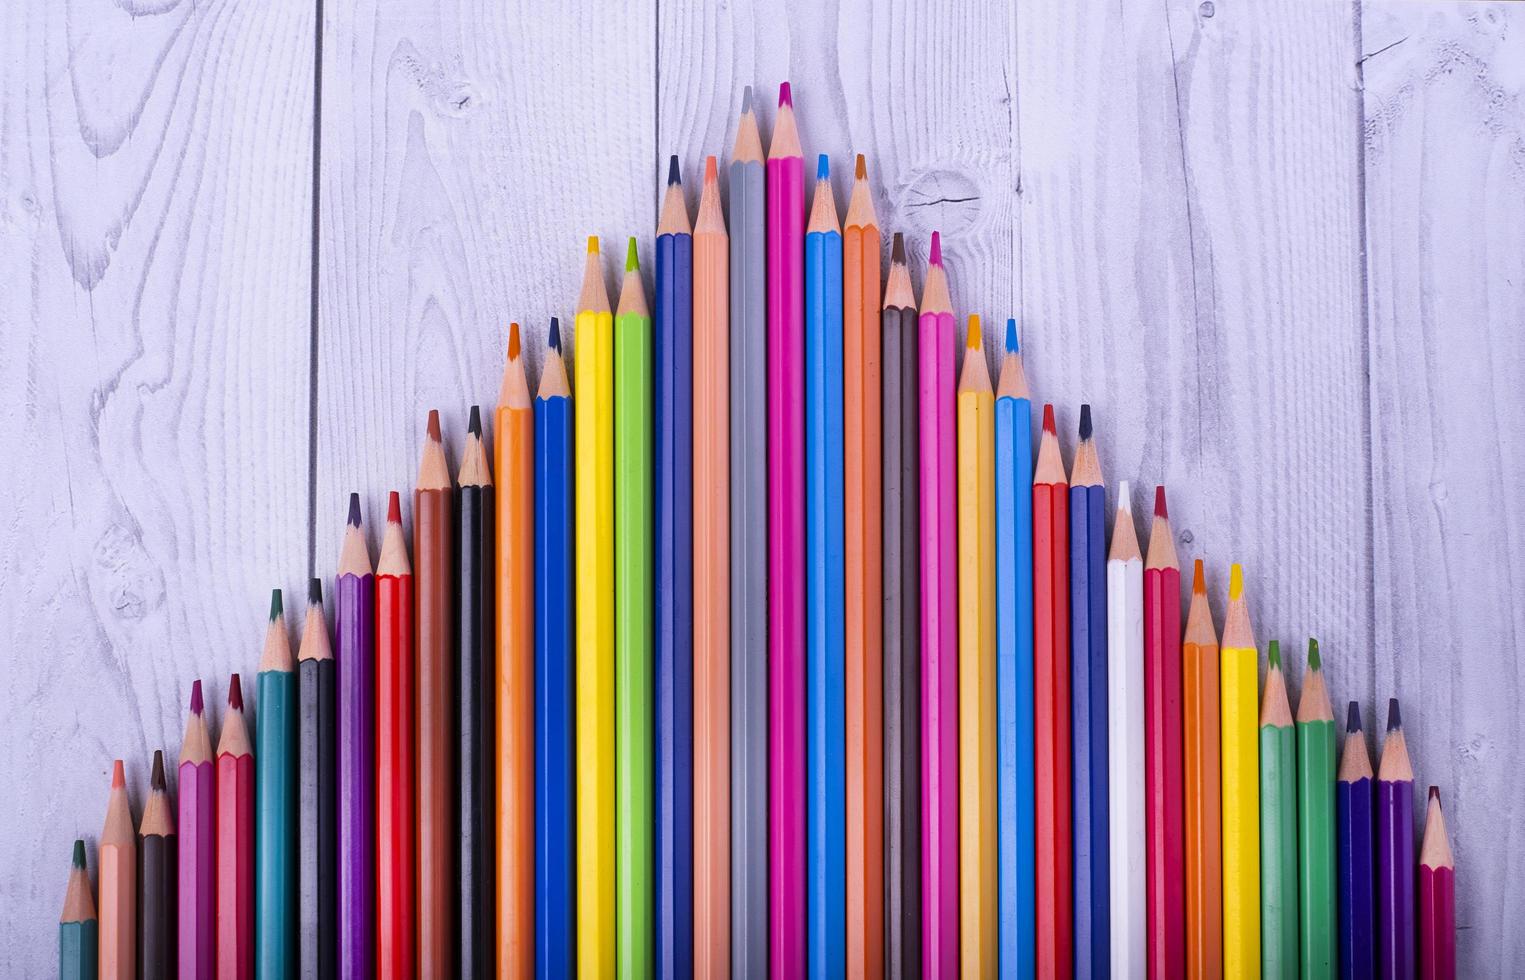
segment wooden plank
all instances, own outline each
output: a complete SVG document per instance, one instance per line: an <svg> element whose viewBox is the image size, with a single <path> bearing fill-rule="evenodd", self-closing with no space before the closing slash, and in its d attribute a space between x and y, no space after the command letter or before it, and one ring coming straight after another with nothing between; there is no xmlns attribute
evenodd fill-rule
<svg viewBox="0 0 1525 980"><path fill-rule="evenodd" d="M1519 709L1525 678L1519 651L1525 628L1519 583L1525 579L1525 526L1517 502L1525 460L1525 187L1525 11L1509 4L1369 2L1363 6L1361 75L1364 82L1365 164L1371 382L1375 624L1378 696L1400 695L1420 794L1429 783L1440 785L1458 861L1459 970L1463 976L1515 975L1525 968L1525 896L1514 873L1525 847L1525 814L1516 776L1525 728Z"/></svg>
<svg viewBox="0 0 1525 980"><path fill-rule="evenodd" d="M654 0L607 9L588 5L370 0L325 6L320 210L319 423L316 492L317 573L328 574L336 560L347 492L361 490L374 545L387 490L413 485L427 408L440 408L453 466L470 404L496 402L511 318L522 322L534 387L550 315L559 315L567 337L588 234L602 236L612 282L628 234L649 236L655 222L652 107L654 103Z"/></svg>
<svg viewBox="0 0 1525 980"><path fill-rule="evenodd" d="M1371 677L1365 365L1360 265L1358 95L1353 89L1354 13L1349 6L1283 0L1250 8L1193 0L1172 0L1138 18L1125 6L1040 0L1022 8L1018 28L1023 309L1027 365L1037 401L1055 401L1066 446L1072 446L1079 402L1095 406L1106 480L1134 479L1141 495L1165 482L1182 562L1210 559L1209 586L1221 617L1229 561L1244 562L1258 639L1298 643L1310 632L1322 640L1335 697L1367 694Z"/></svg>
<svg viewBox="0 0 1525 980"><path fill-rule="evenodd" d="M0 614L9 634L0 654L0 711L10 734L0 770L11 796L0 817L0 845L11 856L0 871L0 890L17 920L43 924L56 917L70 840L99 833L112 758L124 758L136 805L144 799L152 749L177 755L190 681L204 675L218 718L229 672L255 666L272 585L300 590L307 567L313 7L307 2L91 3L12 3L0 10L0 413L0 494L7 504L0 528ZM22 929L0 941L0 975L45 977L57 969L52 934Z"/></svg>

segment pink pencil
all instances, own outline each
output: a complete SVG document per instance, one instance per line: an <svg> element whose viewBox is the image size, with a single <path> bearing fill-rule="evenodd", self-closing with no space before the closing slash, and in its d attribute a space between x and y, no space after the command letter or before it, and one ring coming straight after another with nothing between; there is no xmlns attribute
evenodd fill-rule
<svg viewBox="0 0 1525 980"><path fill-rule="evenodd" d="M803 451L803 161L788 82L781 85L775 130L767 163L767 325L769 754L769 901L770 971L775 978L803 976L806 964L805 811L805 565Z"/></svg>
<svg viewBox="0 0 1525 980"><path fill-rule="evenodd" d="M190 706L178 768L178 976L184 980L211 980L215 970L214 895L215 777L211 743L205 716L201 680L193 681Z"/></svg>
<svg viewBox="0 0 1525 980"><path fill-rule="evenodd" d="M922 786L923 972L928 976L956 976L959 960L959 899L957 706L958 684L955 493L955 327L938 232L933 232L919 321L919 420L921 553L923 782Z"/></svg>

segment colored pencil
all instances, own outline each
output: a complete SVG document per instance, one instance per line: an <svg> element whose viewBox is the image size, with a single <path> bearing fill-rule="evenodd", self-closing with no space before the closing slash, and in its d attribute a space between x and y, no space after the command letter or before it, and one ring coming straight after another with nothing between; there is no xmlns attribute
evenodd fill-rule
<svg viewBox="0 0 1525 980"><path fill-rule="evenodd" d="M1374 774L1361 722L1358 702L1352 700L1348 706L1346 732L1336 783L1336 804L1338 883L1339 977L1366 980L1376 976L1376 924L1374 808Z"/></svg>
<svg viewBox="0 0 1525 980"><path fill-rule="evenodd" d="M416 964L415 791L415 738L414 727L415 685L413 577L402 526L399 493L389 493L387 519L376 569L377 752L377 811L378 977L384 980L412 975Z"/></svg>
<svg viewBox="0 0 1525 980"><path fill-rule="evenodd" d="M254 824L255 776L251 742L245 718L240 674L231 676L228 700L216 754L217 804L216 820L217 912L217 974L219 978L245 978L253 976L255 949L254 924Z"/></svg>
<svg viewBox="0 0 1525 980"><path fill-rule="evenodd" d="M630 238L614 330L614 582L615 642L614 646L616 786L617 928L617 961L620 974L643 976L654 970L653 860L654 780L653 630L652 449L652 323L640 274L635 239Z"/></svg>
<svg viewBox="0 0 1525 980"><path fill-rule="evenodd" d="M170 977L176 972L176 901L177 841L172 806L168 798L163 752L155 749L151 773L149 797L144 807L139 826L140 887L139 904L138 975L143 978Z"/></svg>
<svg viewBox="0 0 1525 980"><path fill-rule="evenodd" d="M1107 589L1108 702L1111 712L1108 730L1109 862L1110 872L1110 976L1125 977L1147 976L1148 920L1146 893L1147 838L1146 745L1148 738L1145 687L1145 629L1144 564L1134 521L1129 480L1120 482L1106 569Z"/></svg>
<svg viewBox="0 0 1525 980"><path fill-rule="evenodd" d="M1336 947L1335 836L1336 820L1335 787L1336 772L1335 727L1317 642L1311 638L1296 717L1297 749L1298 861L1299 928L1298 935L1300 974L1305 980L1333 980L1337 964Z"/></svg>
<svg viewBox="0 0 1525 980"><path fill-rule="evenodd" d="M512 947L499 959L499 942L509 935L530 945L533 908L520 893L510 912L518 929L497 933L499 849L499 725L495 709L500 697L522 713L501 723L524 741L529 712L516 687L500 685L494 625L499 611L494 587L497 561L513 564L513 552L497 550L495 487L483 436L481 407L470 407L454 495L452 575L457 595L446 628L453 631L452 690L449 760L458 768L443 815L449 837L443 858L444 867L457 876L443 882L452 928L447 938L455 945L437 962L450 973L470 978L529 975L534 948ZM517 806L519 841L533 834L533 826L522 830L527 806L522 795L533 795L532 774L522 777L510 807ZM508 424L497 432L509 460L515 459L514 441L524 437L513 429L518 417L510 411ZM528 890L522 880L533 876L531 858L521 852L509 868L522 876L517 882L520 892ZM527 576L517 568L516 592L523 593ZM509 536L508 545L523 547L522 536ZM520 759L528 752L514 744L510 734L510 744ZM512 628L523 629L525 617L519 617ZM524 504L520 503L509 512L521 515Z"/></svg>
<svg viewBox="0 0 1525 980"><path fill-rule="evenodd" d="M615 347L613 319L601 270L597 238L590 238L575 324L576 458L575 470L576 600L576 711L577 965L580 977L606 977L616 972L615 828L616 822L615 763L615 561L614 396Z"/></svg>
<svg viewBox="0 0 1525 980"><path fill-rule="evenodd" d="M828 157L819 156L815 189L805 236L805 438L807 631L806 646L807 753L807 849L808 969L812 977L836 977L845 972L845 698L843 456L842 239L830 181Z"/></svg>
<svg viewBox="0 0 1525 980"><path fill-rule="evenodd" d="M1182 648L1183 785L1186 975L1194 980L1216 980L1223 975L1222 942L1222 874L1219 651L1218 641L1207 596L1203 561L1195 560L1192 588Z"/></svg>
<svg viewBox="0 0 1525 980"><path fill-rule="evenodd" d="M691 493L693 512L693 860L694 866L692 955L696 972L708 976L727 976L731 960L730 816L730 689L731 681L729 500L729 244L721 205L716 158L706 157L703 185L693 235L693 467Z"/></svg>
<svg viewBox="0 0 1525 980"><path fill-rule="evenodd" d="M422 977L443 977L456 975L456 878L455 851L460 842L455 815L457 800L455 725L455 582L453 488L441 436L438 411L430 410L413 499L413 541L416 641L416 924L417 970Z"/></svg>
<svg viewBox="0 0 1525 980"><path fill-rule="evenodd" d="M892 237L891 261L881 315L883 443L883 635L885 875L885 968L891 979L921 976L921 856L920 621L919 576L920 560L918 359L917 310L901 232Z"/></svg>
<svg viewBox="0 0 1525 980"><path fill-rule="evenodd" d="M767 420L767 357L765 165L750 86L745 89L729 168L730 270L730 519L735 532L730 549L731 763L731 966L735 976L759 976L766 972L768 948L768 754Z"/></svg>
<svg viewBox="0 0 1525 980"><path fill-rule="evenodd" d="M1297 809L1296 736L1277 640L1268 644L1266 680L1259 715L1261 915L1261 975L1269 980L1298 977Z"/></svg>
<svg viewBox="0 0 1525 980"><path fill-rule="evenodd" d="M1035 891L1043 900L1037 903L1035 918L1035 957L1037 976L1066 977L1073 973L1073 919L1070 678L1069 488L1058 439L1052 405L1045 403L1038 452L1033 476L1034 706L1034 777Z"/></svg>
<svg viewBox="0 0 1525 980"><path fill-rule="evenodd" d="M1073 804L1074 920L1075 972L1082 978L1103 970L1111 955L1110 926L1109 797L1105 497L1102 474L1093 437L1089 405L1082 405L1079 427L1080 440L1073 460L1070 482L1071 671Z"/></svg>
<svg viewBox="0 0 1525 980"><path fill-rule="evenodd" d="M98 922L86 861L85 845L83 839L76 839L73 845L71 863L64 905L59 924L59 980L93 980L97 975L99 937Z"/></svg>
<svg viewBox="0 0 1525 980"><path fill-rule="evenodd" d="M934 976L950 975L958 969L958 906L957 584L955 499L955 327L938 232L933 232L918 327L920 398L919 460L921 532L921 646L922 658L921 723L923 767L922 799L923 971Z"/></svg>
<svg viewBox="0 0 1525 980"><path fill-rule="evenodd" d="M1156 486L1152 528L1143 573L1144 632L1143 677L1145 817L1145 880L1148 971L1154 977L1183 977L1187 971L1185 840L1184 817L1182 624L1180 571L1163 486Z"/></svg>
<svg viewBox="0 0 1525 980"><path fill-rule="evenodd" d="M781 84L778 111L767 163L767 455L768 506L769 836L767 851L770 868L769 904L770 966L775 976L799 976L806 970L806 680L804 415L803 164L789 83Z"/></svg>
<svg viewBox="0 0 1525 980"><path fill-rule="evenodd" d="M1403 731L1398 698L1391 698L1388 709L1387 735L1383 745L1376 782L1377 927L1378 971L1380 976L1390 978L1412 978L1415 973L1414 885L1413 798L1414 777Z"/></svg>
<svg viewBox="0 0 1525 980"><path fill-rule="evenodd" d="M843 313L844 579L844 666L846 754L845 779L846 966L850 975L881 976L884 970L884 908L882 624L881 427L881 354L880 350L881 240L863 155L859 154L843 230Z"/></svg>
<svg viewBox="0 0 1525 980"><path fill-rule="evenodd" d="M692 474L693 370L693 238L676 155L670 157L668 182L655 239L655 307L651 334L653 495L655 683L655 831L653 845L655 914L654 955L659 976L691 976L693 961L693 498Z"/></svg>
<svg viewBox="0 0 1525 980"><path fill-rule="evenodd" d="M965 975L995 976L998 968L997 714L996 667L997 654L994 423L994 397L982 342L980 317L970 315L957 395L958 615L958 755L960 962Z"/></svg>
<svg viewBox="0 0 1525 980"><path fill-rule="evenodd" d="M573 834L575 808L574 755L575 688L573 682L573 409L558 319L552 318L534 410L534 434L535 650L534 673L535 697L535 974L543 980L573 976L575 969L575 842Z"/></svg>
<svg viewBox="0 0 1525 980"><path fill-rule="evenodd" d="M533 457L536 446L533 414L518 323L510 323L507 356L495 413L495 465L491 474L473 452L471 479L478 488L473 504L473 526L466 525L464 481L459 534L474 533L475 550L461 545L460 581L485 574L476 568L488 540L495 542L490 587L494 596L493 664L474 664L473 676L480 677L490 669L495 683L476 686L492 689L491 700L473 700L462 716L462 735L477 724L493 728L493 755L481 758L465 773L492 772L490 793L494 811L496 959L499 972L522 979L537 969L540 953L536 928L538 916L535 894L535 762L534 652L537 590L533 561L534 534ZM489 941L489 934L476 933L475 916L465 917L464 903L469 893L462 878L462 928L472 927L473 940ZM462 874L481 866L478 854L461 851ZM596 325L589 327L587 357L600 356ZM484 639L480 621L472 622L474 649L480 649ZM467 651L466 620L462 620L461 650ZM461 813L462 831L472 830L467 812ZM467 744L461 742L462 762L467 763ZM559 951L572 963L572 948ZM589 255L596 277L596 252Z"/></svg>
<svg viewBox="0 0 1525 980"><path fill-rule="evenodd" d="M1222 792L1223 972L1227 977L1253 976L1260 964L1260 908L1257 696L1258 658L1243 587L1243 571L1237 563L1231 567L1229 599L1220 654Z"/></svg>
<svg viewBox="0 0 1525 980"><path fill-rule="evenodd" d="M215 972L215 773L211 743L205 716L201 680L193 681L185 730L177 770L178 887L177 892L178 976L184 980L209 980Z"/></svg>
<svg viewBox="0 0 1525 980"><path fill-rule="evenodd" d="M255 856L257 862L255 884L255 966L259 977L284 978L295 972L297 964L295 925L297 894L294 874L297 855L296 714L297 710L294 667L279 588L272 591L269 625L256 677L260 720L256 728L255 774L256 784Z"/></svg>
<svg viewBox="0 0 1525 980"><path fill-rule="evenodd" d="M1035 912L1033 800L1033 543L1032 510L1033 456L1031 402L1014 318L1006 320L1005 347L994 404L997 625L997 712L999 947L998 963L1003 979L1031 978L1035 975Z"/></svg>
<svg viewBox="0 0 1525 980"><path fill-rule="evenodd" d="M339 905L340 913L339 976L344 980L371 980L376 969L376 744L375 577L361 523L359 495L352 492L336 577L335 644L335 670L338 677L339 757Z"/></svg>
<svg viewBox="0 0 1525 980"><path fill-rule="evenodd" d="M131 980L136 976L137 882L136 841L132 823L122 760L115 760L105 822L99 841L99 938L98 976Z"/></svg>
<svg viewBox="0 0 1525 980"><path fill-rule="evenodd" d="M1454 980L1456 974L1455 877L1454 860L1447 833L1438 787L1429 786L1427 814L1419 861L1420 941L1418 973L1421 980Z"/></svg>
<svg viewBox="0 0 1525 980"><path fill-rule="evenodd" d="M321 578L309 582L308 606L298 653L299 830L298 915L299 974L304 978L331 977L337 975L339 926L337 833L338 739L335 664L323 607ZM184 794L184 769L182 764L182 801ZM182 823L182 848L186 839Z"/></svg>

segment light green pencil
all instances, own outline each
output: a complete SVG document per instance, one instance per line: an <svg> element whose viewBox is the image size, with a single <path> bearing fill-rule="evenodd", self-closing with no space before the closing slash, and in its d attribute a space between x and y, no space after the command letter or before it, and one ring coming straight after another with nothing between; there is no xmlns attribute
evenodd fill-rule
<svg viewBox="0 0 1525 980"><path fill-rule="evenodd" d="M98 931L97 914L87 867L84 841L77 839L73 845L72 862L59 929L59 975L62 980L93 980L97 975L98 947Z"/></svg>
<svg viewBox="0 0 1525 980"><path fill-rule="evenodd" d="M1260 711L1260 801L1261 959L1263 980L1298 977L1297 811L1296 796L1297 745L1296 737L1277 640L1268 644L1268 664Z"/></svg>
<svg viewBox="0 0 1525 980"><path fill-rule="evenodd" d="M1309 639L1307 663L1297 713L1299 882L1300 907L1299 924L1301 976L1306 980L1332 980L1336 974L1336 933L1337 915L1335 881L1336 844L1335 791L1336 759L1335 724L1330 700L1321 667L1321 659L1317 640Z"/></svg>
<svg viewBox="0 0 1525 980"><path fill-rule="evenodd" d="M639 268L635 238L629 240L626 268L614 322L614 443L616 790L616 963L620 976L646 976L653 970L652 929L653 836L652 569L651 319Z"/></svg>
<svg viewBox="0 0 1525 980"><path fill-rule="evenodd" d="M257 675L258 709L255 755L256 784L255 969L258 978L285 978L296 973L295 927L297 906L296 879L296 703L294 664L284 619L281 593L278 588L272 592L269 624Z"/></svg>

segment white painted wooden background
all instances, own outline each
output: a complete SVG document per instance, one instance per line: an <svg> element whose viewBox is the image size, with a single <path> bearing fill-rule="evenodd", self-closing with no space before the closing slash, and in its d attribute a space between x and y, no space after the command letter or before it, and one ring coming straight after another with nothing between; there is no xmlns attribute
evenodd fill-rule
<svg viewBox="0 0 1525 980"><path fill-rule="evenodd" d="M1022 318L1030 378L1070 430L1082 399L1097 406L1107 478L1167 482L1183 560L1207 556L1220 600L1229 560L1246 562L1259 639L1322 639L1337 701L1359 698L1373 730L1400 694L1420 780L1443 786L1459 861L1460 947L1467 976L1525 972L1525 802L1521 790L1525 513L1515 501L1525 467L1525 10L1514 5L1290 0L883 2L636 0L621 5L500 0L13 0L0 6L0 613L7 637L0 664L0 903L12 925L0 941L0 975L41 977L51 970L70 839L99 833L111 758L124 756L140 803L152 748L177 752L189 680L202 675L220 699L229 671L255 666L269 589L333 571L346 491L363 489L374 520L386 489L412 484L426 407L439 407L458 438L467 404L494 400L510 317L541 337L549 314L570 315L585 235L651 237L663 160L676 150L692 177L704 153L728 151L741 87L793 79L806 152L867 153L883 226L908 232L919 264L930 230L943 230L958 310Z"/></svg>

